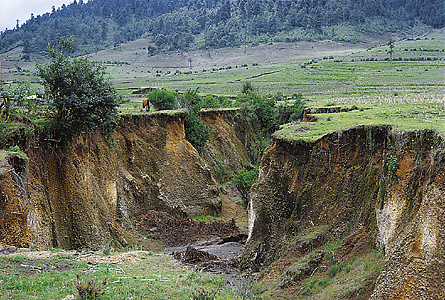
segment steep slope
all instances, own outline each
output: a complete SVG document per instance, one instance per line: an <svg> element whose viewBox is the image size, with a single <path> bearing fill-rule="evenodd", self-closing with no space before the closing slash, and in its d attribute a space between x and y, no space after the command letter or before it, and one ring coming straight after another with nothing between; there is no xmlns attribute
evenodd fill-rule
<svg viewBox="0 0 445 300"><path fill-rule="evenodd" d="M164 211L174 215L192 215L218 213L221 208L221 202L219 184L215 181L211 167L221 154L230 153L231 163L226 165L229 173L250 163L243 142L245 137L239 140L236 131L242 132L241 127L249 132L249 124L239 117L236 110L223 113L207 112L202 118L214 119L214 139L206 146L209 153L204 160L185 138L184 127L185 114L181 112L123 116L118 129L109 142L100 135L84 135L74 138L65 148L56 142L47 139L44 134L31 139L27 151L30 162L22 176L31 184L25 188L32 207L29 211L27 223L20 225L30 231L30 235L19 245L34 244L41 247L59 247L68 249L87 248L96 249L108 244L119 246L130 244L135 237L130 233L139 216L149 210ZM14 188L6 181L0 187L0 191L8 191Z"/></svg>
<svg viewBox="0 0 445 300"><path fill-rule="evenodd" d="M15 154L0 150L0 245L14 245L19 247L27 245L31 237L27 224L28 211L32 208L26 193L26 188L23 181L21 181L21 177L27 166L27 160Z"/></svg>
<svg viewBox="0 0 445 300"><path fill-rule="evenodd" d="M326 135L312 143L293 143L278 139L267 149L261 162L259 180L253 188L250 206L250 235L242 262L243 267L255 270L267 268L274 260L290 254L293 238L312 228L326 228L311 241L309 249L316 249L328 241L334 241L346 236L342 247L354 247L363 236L370 236L372 248L383 247L385 251L385 262L370 299L427 299L443 299L445 278L441 275L445 266L441 258L445 255L444 238L445 223L443 216L445 205L445 147L442 137L432 131L393 133L389 127L359 127ZM316 263L306 276L316 271ZM301 255L313 251L306 249Z"/></svg>

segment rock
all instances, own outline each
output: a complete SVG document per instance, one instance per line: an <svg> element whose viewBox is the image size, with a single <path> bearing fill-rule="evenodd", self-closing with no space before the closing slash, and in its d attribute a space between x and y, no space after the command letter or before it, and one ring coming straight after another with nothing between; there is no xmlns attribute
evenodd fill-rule
<svg viewBox="0 0 445 300"><path fill-rule="evenodd" d="M14 246L9 246L4 249L5 250L9 253L13 253L17 251L17 248Z"/></svg>
<svg viewBox="0 0 445 300"><path fill-rule="evenodd" d="M174 252L173 255L175 258L185 263L195 264L198 263L206 261L214 261L220 259L216 256L208 253L204 251L198 250L192 246L188 246L185 252Z"/></svg>

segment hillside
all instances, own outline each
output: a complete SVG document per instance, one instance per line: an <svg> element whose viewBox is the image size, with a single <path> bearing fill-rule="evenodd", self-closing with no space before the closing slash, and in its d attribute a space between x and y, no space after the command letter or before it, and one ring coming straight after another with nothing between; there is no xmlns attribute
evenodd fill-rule
<svg viewBox="0 0 445 300"><path fill-rule="evenodd" d="M402 100L407 97L420 100L442 97L444 86L443 74L445 43L445 29L436 29L419 25L404 34L412 33L411 37L396 40L394 51L394 62L389 61L387 41L385 36L361 33L362 43L335 42L330 40L313 42L302 41L293 43L269 43L256 46L223 48L219 49L164 53L151 56L145 55L144 49L150 41L146 38L123 44L119 49L110 48L89 55L90 59L104 62L113 82L123 97L132 100L122 107L123 111L135 113L140 105L140 95L131 94L142 86L155 86L182 91L199 88L201 93L220 94L234 96L240 91L242 82L248 80L254 83L261 92L291 94L300 93L312 101L326 103L335 102L353 105L355 101L368 102L372 100L383 101L387 97ZM35 61L46 61L42 55L32 54L30 63L20 59L22 50L20 47L6 53L0 54L2 81L16 82L22 78L31 81L36 89L39 85L35 75Z"/></svg>
<svg viewBox="0 0 445 300"><path fill-rule="evenodd" d="M144 48L146 55L175 50L210 49L268 42L291 42L305 40L310 41L328 39L339 41L360 42L360 32L383 34L409 28L421 23L437 28L444 27L443 10L443 1L437 0L422 1L412 0L407 1L395 0L364 0L359 2L350 0L300 1L252 0L152 0L148 1L136 0L91 0L86 3L74 0L70 5L57 8L53 7L52 12L36 16L32 15L22 26L0 33L0 53L22 46L22 60L29 60L32 53L44 53L48 43L56 44L61 36L73 36L77 44L76 52L82 54L95 52L102 49L113 47L119 48L121 44L141 38L148 38L152 43Z"/></svg>

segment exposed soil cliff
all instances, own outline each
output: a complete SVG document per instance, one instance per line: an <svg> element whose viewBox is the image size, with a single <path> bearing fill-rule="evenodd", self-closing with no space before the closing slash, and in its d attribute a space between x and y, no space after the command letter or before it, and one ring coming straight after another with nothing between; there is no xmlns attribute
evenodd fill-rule
<svg viewBox="0 0 445 300"><path fill-rule="evenodd" d="M0 242L8 244L18 243L8 237L18 235L22 238L18 246L37 245L44 248L59 247L67 249L86 248L98 249L108 244L122 246L133 242L134 237L130 232L140 216L150 210L164 211L174 215L193 215L219 212L221 208L220 188L214 176L216 172L213 168L221 157L231 157L224 167L229 174L250 163L244 146L252 141L253 135L241 134L251 131L250 124L238 115L237 111L205 112L202 117L213 127L213 137L206 147L206 155L201 157L184 136L184 113L139 115L122 116L118 129L109 142L98 134L83 135L75 138L64 147L59 143L49 140L43 135L29 139L27 151L29 163L23 176L30 184L25 188L32 209L28 209L26 214L21 215L21 226L16 226L7 219L3 220L3 228L14 227L15 233L2 235ZM9 176L2 176L0 187L0 203L11 205L22 200ZM12 209L6 208L4 204L0 209L9 216ZM23 234L18 232L17 228L23 229Z"/></svg>
<svg viewBox="0 0 445 300"><path fill-rule="evenodd" d="M373 299L444 299L445 235L445 147L442 137L431 131L393 133L389 127L360 127L326 135L313 143L293 143L282 140L275 140L265 153L261 162L259 180L253 187L250 205L249 238L242 262L242 267L257 270L268 266L278 258L289 256L292 251L299 252L300 257L322 245L327 241L349 236L341 245L344 249L369 240L372 248L381 247L385 250L385 261L379 277L372 285L367 297ZM297 245L291 245L292 238L311 228L324 228L323 233L311 239L310 250L301 242ZM318 269L309 264L307 278ZM318 265L326 253L322 251L318 260L308 260ZM346 298L357 299L357 294ZM303 268L299 272L304 275Z"/></svg>
<svg viewBox="0 0 445 300"><path fill-rule="evenodd" d="M26 169L27 161L19 156L12 154L8 154L0 149L0 237L0 244L13 245L20 247L28 244L31 237L27 224L27 217L29 211L32 207L27 196L25 184L20 178Z"/></svg>

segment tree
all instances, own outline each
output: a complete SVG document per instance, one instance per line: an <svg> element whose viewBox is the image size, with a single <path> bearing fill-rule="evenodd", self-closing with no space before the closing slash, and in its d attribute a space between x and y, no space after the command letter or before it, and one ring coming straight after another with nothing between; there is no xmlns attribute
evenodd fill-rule
<svg viewBox="0 0 445 300"><path fill-rule="evenodd" d="M211 128L206 124L199 118L199 112L202 107L202 100L198 93L198 89L194 90L189 90L182 95L181 101L182 106L186 107L187 111L187 116L185 120L185 133L187 141L189 141L199 153L203 152L205 145L209 139L211 134Z"/></svg>
<svg viewBox="0 0 445 300"><path fill-rule="evenodd" d="M389 48L388 52L390 56L390 61L392 61L392 56L394 52L394 50L393 50L395 46L394 44L394 40L392 38L391 34L388 34L388 42L387 44Z"/></svg>
<svg viewBox="0 0 445 300"><path fill-rule="evenodd" d="M252 186L258 179L259 173L259 169L255 168L250 170L245 169L239 170L235 176L235 184L238 190L241 194L242 199L245 206L247 207L250 193L250 190Z"/></svg>
<svg viewBox="0 0 445 300"><path fill-rule="evenodd" d="M279 93L275 97L276 104L278 103L274 121L275 125L280 125L291 122L296 121L300 119L302 115L304 104L304 102L302 98L302 94L296 94L292 95L292 99L290 101L286 99L283 95ZM293 101L293 104L290 103Z"/></svg>
<svg viewBox="0 0 445 300"><path fill-rule="evenodd" d="M149 99L151 104L158 110L172 110L177 109L177 98L179 97L177 93L161 88L162 89L156 89L147 94L147 98Z"/></svg>
<svg viewBox="0 0 445 300"><path fill-rule="evenodd" d="M238 95L237 100L241 105L242 109L254 122L258 128L258 130L265 134L271 134L275 129L274 121L275 117L276 109L276 102L274 98L266 95L262 95L257 92L255 87L253 86L251 82L247 81L243 83L242 92Z"/></svg>
<svg viewBox="0 0 445 300"><path fill-rule="evenodd" d="M118 108L120 101L120 97L115 89L109 80L105 78L105 66L101 63L89 61L87 58L75 58L71 61L66 53L72 50L74 43L72 38L61 38L58 46L48 46L48 52L51 59L49 63L41 64L37 64L37 73L40 78L45 89L45 94L53 119L53 127L60 136L65 137L70 137L77 133L99 130L103 133L108 135L112 133L117 123L118 117Z"/></svg>
<svg viewBox="0 0 445 300"><path fill-rule="evenodd" d="M250 92L255 92L256 90L256 89L253 85L251 81L245 81L244 83L243 81L242 89L241 93L244 94L248 94Z"/></svg>

